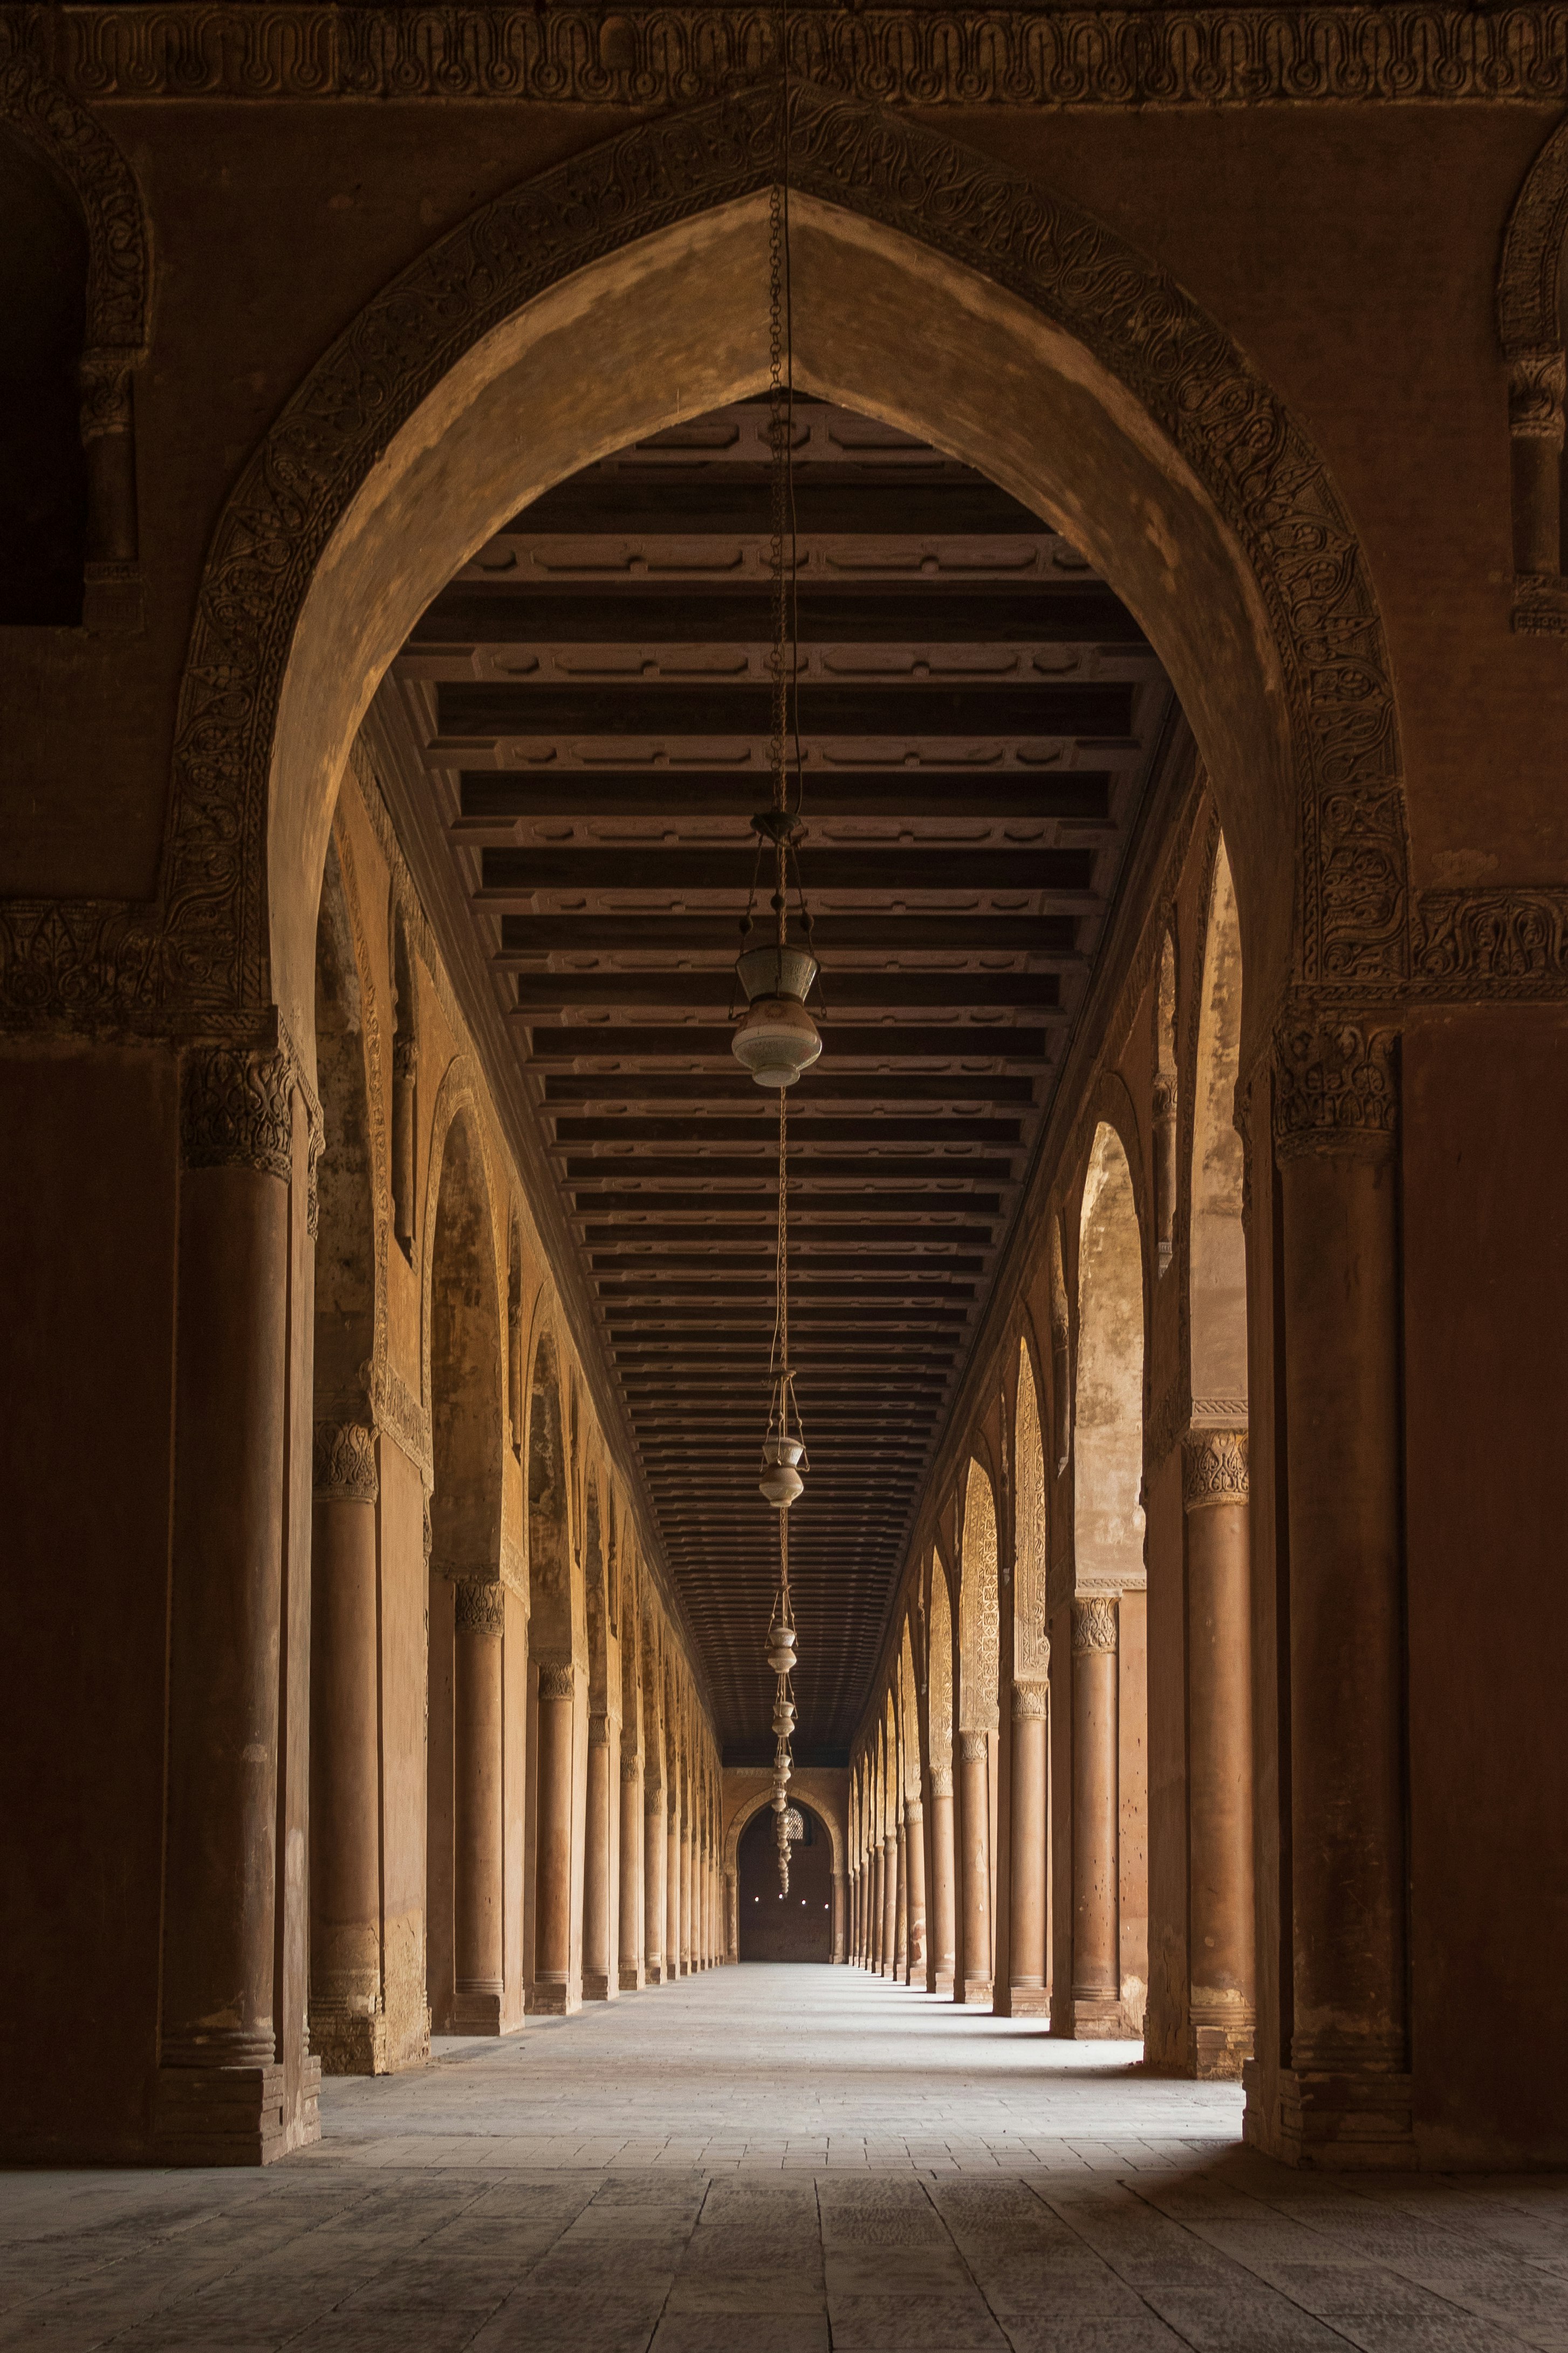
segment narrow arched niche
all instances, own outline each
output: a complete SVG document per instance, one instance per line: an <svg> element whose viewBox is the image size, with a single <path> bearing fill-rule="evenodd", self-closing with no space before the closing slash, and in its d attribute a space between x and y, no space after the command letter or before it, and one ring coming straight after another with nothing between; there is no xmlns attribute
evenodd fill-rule
<svg viewBox="0 0 1568 2353"><path fill-rule="evenodd" d="M81 621L88 523L88 474L80 428L79 366L84 341L89 259L87 228L79 205L30 146L0 126L0 216L6 227L0 247L0 315L5 322L0 343L0 626L78 626Z"/></svg>
<svg viewBox="0 0 1568 2353"><path fill-rule="evenodd" d="M1095 1134L1082 1199L1079 1258L1079 1320L1075 1413L1075 1550L1078 1580L1113 1588L1142 1581L1144 1514L1141 1500L1142 1466L1143 1293L1139 1221L1131 1170L1121 1137L1103 1122Z"/></svg>
<svg viewBox="0 0 1568 2353"><path fill-rule="evenodd" d="M1247 1345L1246 1245L1243 1223L1244 1150L1235 1122L1235 1098L1241 1050L1242 965L1239 926L1228 860L1222 839L1217 850L1206 931L1194 1082L1190 1265L1191 1387L1195 1410L1245 1414L1247 1394Z"/></svg>

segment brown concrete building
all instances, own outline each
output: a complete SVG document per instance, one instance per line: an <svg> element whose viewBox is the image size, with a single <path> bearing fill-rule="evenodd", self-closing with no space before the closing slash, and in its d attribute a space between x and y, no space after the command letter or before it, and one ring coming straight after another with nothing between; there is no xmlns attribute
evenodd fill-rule
<svg viewBox="0 0 1568 2353"><path fill-rule="evenodd" d="M1 9L0 1154L6 1353L4 2152L46 2167L267 2165L316 2143L326 2077L426 2071L434 2037L510 2039L748 1955L846 1962L1047 2042L1141 2044L1144 2076L1240 2086L1254 2158L1315 2170L1503 2173L1568 2167L1563 1452L1568 1282L1568 603L1563 530L1568 11L1557 4L1158 6L428 7L75 0ZM748 1829L769 1799L773 1519L755 1493L775 1308L776 1108L731 1058L737 928L754 885L780 684L769 329L786 248L795 768L824 1053L789 1093L791 1328L811 1474L791 1518L798 1924L741 1921Z"/></svg>

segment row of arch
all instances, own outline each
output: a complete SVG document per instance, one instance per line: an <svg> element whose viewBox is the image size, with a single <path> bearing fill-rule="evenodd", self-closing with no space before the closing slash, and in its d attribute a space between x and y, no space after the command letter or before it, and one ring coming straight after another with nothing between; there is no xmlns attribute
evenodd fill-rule
<svg viewBox="0 0 1568 2353"><path fill-rule="evenodd" d="M377 827L374 776L356 754L329 846L316 934L317 1085L324 1145L315 1172L310 2026L312 2048L327 2068L371 2073L419 2061L432 2032L500 2032L531 2010L556 2011L710 1965L723 1953L718 1751L681 1631L654 1576L561 1316L528 1207L386 827Z"/></svg>
<svg viewBox="0 0 1568 2353"><path fill-rule="evenodd" d="M1243 1145L1234 1109L1241 1044L1241 950L1226 844L1212 821L1185 887L1174 884L1146 939L1128 1044L1090 1082L1077 1151L1049 1200L985 1405L952 1445L901 1588L877 1694L854 1745L850 1792L850 1956L864 1966L1000 2013L1047 2016L1055 2034L1145 2037L1153 2062L1194 2074L1237 2074L1250 2051L1253 2022L1247 1513L1248 1388Z"/></svg>

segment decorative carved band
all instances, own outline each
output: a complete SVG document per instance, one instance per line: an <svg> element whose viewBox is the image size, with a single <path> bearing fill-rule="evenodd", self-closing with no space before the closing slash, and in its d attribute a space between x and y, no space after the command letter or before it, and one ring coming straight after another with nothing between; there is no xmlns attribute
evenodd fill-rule
<svg viewBox="0 0 1568 2353"><path fill-rule="evenodd" d="M576 1689L576 1670L573 1662L567 1661L541 1661L539 1668L539 1695L542 1700L574 1700Z"/></svg>
<svg viewBox="0 0 1568 2353"><path fill-rule="evenodd" d="M1118 1645L1118 1613L1115 1599L1096 1597L1074 1600L1071 1615L1071 1645L1074 1657L1116 1651Z"/></svg>
<svg viewBox="0 0 1568 2353"><path fill-rule="evenodd" d="M989 1754L988 1736L984 1731L961 1730L959 1736L961 1757L965 1761L973 1761L988 1757Z"/></svg>
<svg viewBox="0 0 1568 2353"><path fill-rule="evenodd" d="M374 1430L358 1423L316 1422L313 1434L313 1493L319 1500L375 1502L379 1490Z"/></svg>
<svg viewBox="0 0 1568 2353"><path fill-rule="evenodd" d="M505 1593L500 1583L469 1577L458 1582L455 1592L455 1615L457 1630L461 1633L489 1638L501 1638L505 1628Z"/></svg>
<svg viewBox="0 0 1568 2353"><path fill-rule="evenodd" d="M1568 987L1568 890L1546 888L1425 892L1418 901L1413 966L1417 981L1467 984L1466 993L1524 997L1562 994Z"/></svg>
<svg viewBox="0 0 1568 2353"><path fill-rule="evenodd" d="M1187 1512L1215 1504L1246 1500L1248 1493L1248 1433L1245 1430L1211 1430L1191 1433L1184 1442L1184 1505Z"/></svg>
<svg viewBox="0 0 1568 2353"><path fill-rule="evenodd" d="M189 1049L184 1060L181 1110L183 1161L188 1169L246 1166L289 1182L292 1170L293 1123L293 1073L289 1055L279 1050L258 1051L223 1045L208 1045Z"/></svg>
<svg viewBox="0 0 1568 2353"><path fill-rule="evenodd" d="M950 1767L932 1767L931 1774L931 1787L933 1799L943 1798L951 1799L953 1794L953 1776Z"/></svg>
<svg viewBox="0 0 1568 2353"><path fill-rule="evenodd" d="M1012 1691L1011 1711L1013 1721L1047 1720L1049 1715L1049 1689L1047 1683L1037 1682L1015 1682Z"/></svg>
<svg viewBox="0 0 1568 2353"><path fill-rule="evenodd" d="M1287 1026L1279 1034L1276 1048L1275 1152L1281 1163L1308 1152L1384 1151L1392 1145L1397 1124L1396 1031L1367 1029L1354 1022Z"/></svg>
<svg viewBox="0 0 1568 2353"><path fill-rule="evenodd" d="M1568 97L1568 44L1557 0L1527 0L1491 12L1419 0L1353 5L1027 8L917 5L797 8L788 25L789 64L797 74L891 104L1207 108L1321 101L1353 104L1473 100L1550 104ZM483 99L663 107L768 72L775 54L777 16L766 5L680 5L616 12L578 5L427 7L212 5L210 0L158 5L52 9L57 69L79 98Z"/></svg>

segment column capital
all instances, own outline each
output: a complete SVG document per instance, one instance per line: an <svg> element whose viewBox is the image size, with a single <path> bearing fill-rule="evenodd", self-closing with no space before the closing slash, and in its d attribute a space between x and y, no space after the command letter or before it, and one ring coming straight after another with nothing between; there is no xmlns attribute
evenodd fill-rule
<svg viewBox="0 0 1568 2353"><path fill-rule="evenodd" d="M1561 448L1564 436L1565 355L1561 347L1520 347L1509 354L1509 422L1512 438L1543 439Z"/></svg>
<svg viewBox="0 0 1568 2353"><path fill-rule="evenodd" d="M953 1793L953 1779L951 1767L932 1767L931 1773L931 1791L933 1798L952 1798Z"/></svg>
<svg viewBox="0 0 1568 2353"><path fill-rule="evenodd" d="M1307 1154L1379 1156L1392 1149L1398 1124L1397 1030L1322 1014L1301 1021L1281 1023L1275 1040L1274 1148L1280 1166Z"/></svg>
<svg viewBox="0 0 1568 2353"><path fill-rule="evenodd" d="M411 1080L416 1076L418 1057L416 1038L410 1032L403 1031L395 1034L393 1044L393 1065L395 1078L398 1080Z"/></svg>
<svg viewBox="0 0 1568 2353"><path fill-rule="evenodd" d="M986 1732L971 1730L960 1730L961 1756L964 1761L973 1761L987 1758L989 1755L989 1740Z"/></svg>
<svg viewBox="0 0 1568 2353"><path fill-rule="evenodd" d="M323 1421L314 1423L312 1451L312 1493L318 1500L375 1502L379 1490L374 1430L364 1423Z"/></svg>
<svg viewBox="0 0 1568 2353"><path fill-rule="evenodd" d="M1183 1440L1184 1506L1187 1513L1211 1505L1247 1500L1249 1490L1247 1430L1191 1430Z"/></svg>
<svg viewBox="0 0 1568 2353"><path fill-rule="evenodd" d="M574 1700L576 1689L576 1669L573 1660L542 1659L539 1664L539 1695L542 1700Z"/></svg>
<svg viewBox="0 0 1568 2353"><path fill-rule="evenodd" d="M455 1590L455 1627L459 1633L494 1639L504 1634L505 1616L504 1589L498 1581L468 1577L457 1581Z"/></svg>
<svg viewBox="0 0 1568 2353"><path fill-rule="evenodd" d="M642 1778L642 1760L635 1755L623 1755L620 1767L622 1783L629 1786Z"/></svg>
<svg viewBox="0 0 1568 2353"><path fill-rule="evenodd" d="M1049 1688L1047 1683L1039 1681L1017 1681L1012 1686L1011 1714L1014 1721L1043 1720L1049 1716Z"/></svg>
<svg viewBox="0 0 1568 2353"><path fill-rule="evenodd" d="M590 1713L588 1726L588 1744L591 1748L607 1748L609 1745L609 1717L605 1712Z"/></svg>
<svg viewBox="0 0 1568 2353"><path fill-rule="evenodd" d="M909 1826L919 1826L923 1820L923 1809L921 1801L918 1797L908 1800L905 1807L905 1820Z"/></svg>
<svg viewBox="0 0 1568 2353"><path fill-rule="evenodd" d="M181 1093L181 1142L183 1165L189 1170L243 1166L289 1182L293 1162L292 1058L280 1048L260 1050L223 1044L202 1044L189 1049L184 1057Z"/></svg>
<svg viewBox="0 0 1568 2353"><path fill-rule="evenodd" d="M1071 1614L1071 1648L1074 1656L1116 1651L1118 1643L1117 1599L1113 1596L1096 1596L1074 1599Z"/></svg>

